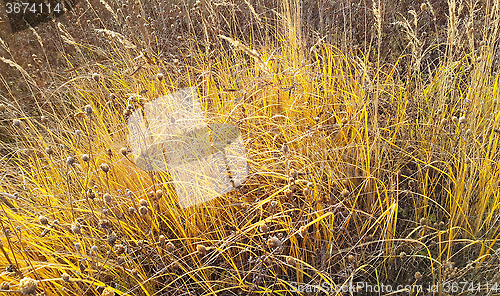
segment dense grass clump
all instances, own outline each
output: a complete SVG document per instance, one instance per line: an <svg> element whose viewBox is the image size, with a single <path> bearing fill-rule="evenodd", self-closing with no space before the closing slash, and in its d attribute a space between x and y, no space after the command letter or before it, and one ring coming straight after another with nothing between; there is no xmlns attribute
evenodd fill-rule
<svg viewBox="0 0 500 296"><path fill-rule="evenodd" d="M0 59L10 69L0 73L3 91L0 96L3 171L0 175L0 245L0 291L52 295L214 295L291 294L299 287L316 294L339 291L357 283L398 286L440 286L440 293L454 294L449 283L456 283L463 295L495 294L494 285L498 283L499 187L500 176L497 53L500 24L500 1L422 2L413 7L407 2L366 1L342 7L290 0L209 2L101 1L97 4L83 1L67 17L48 24L20 34L36 39L38 54L24 59L14 51L15 40L0 43L5 54ZM249 165L249 176L238 189L198 206L181 208L168 171L146 171L136 164L128 139L127 119L147 102L185 87L194 88L210 123L234 124L240 129ZM423 295L423 291L401 291L405 295ZM364 19L363 25L354 23L353 18ZM17 74L21 84L11 83ZM50 34L55 40L41 38Z"/></svg>

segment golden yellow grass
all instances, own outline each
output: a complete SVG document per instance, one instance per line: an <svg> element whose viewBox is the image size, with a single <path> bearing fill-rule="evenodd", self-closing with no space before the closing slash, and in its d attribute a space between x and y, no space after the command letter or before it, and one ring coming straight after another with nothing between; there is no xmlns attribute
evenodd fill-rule
<svg viewBox="0 0 500 296"><path fill-rule="evenodd" d="M388 284L435 283L446 280L498 280L491 272L498 264L498 151L498 75L493 73L500 3L483 6L483 33L460 32L463 24L456 21L465 6L449 1L450 17L446 43L432 45L446 48L438 66L423 73L419 63L425 52L413 30L418 30L417 11L401 25L408 33L410 56L386 64L379 58L383 46L382 17L375 15L377 43L364 53L348 53L320 40L309 48L301 47L300 2L283 1L278 19L290 29L276 32L276 40L257 46L226 35L208 46L205 39L185 41L193 46L178 49L183 59L170 62L149 51L150 47L106 28L93 32L110 38L106 50L77 42L61 25L61 31L77 50L75 59L84 64L93 64L84 51L98 52L104 57L92 68L69 63L65 79L37 108L40 115L24 114L20 105L4 102L2 114L9 135L3 165L15 165L14 171L1 177L2 237L1 280L10 283L10 289L23 291L24 283L37 281L36 291L48 294L131 295L221 295L225 292L288 294L299 283L337 287L353 280ZM252 174L240 189L199 206L180 209L167 172L148 173L136 167L127 149L127 110L182 87L196 87L204 109L213 122L236 124L241 130ZM400 75L398 63L407 63L407 76ZM7 57L1 59L20 71L22 67ZM380 13L381 1L373 1L374 12ZM115 11L107 2L106 10Z"/></svg>

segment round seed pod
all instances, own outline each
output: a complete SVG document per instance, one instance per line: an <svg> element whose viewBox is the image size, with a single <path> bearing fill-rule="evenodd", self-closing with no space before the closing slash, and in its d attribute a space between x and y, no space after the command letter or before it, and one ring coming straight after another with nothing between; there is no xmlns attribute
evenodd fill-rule
<svg viewBox="0 0 500 296"><path fill-rule="evenodd" d="M202 244L198 244L197 247L197 251L201 256L205 256L207 252L207 248Z"/></svg>
<svg viewBox="0 0 500 296"><path fill-rule="evenodd" d="M99 82L100 79L100 75L97 73L93 73L92 75L92 79L97 82Z"/></svg>
<svg viewBox="0 0 500 296"><path fill-rule="evenodd" d="M148 201L144 199L140 199L139 202L140 206L146 207L149 206L149 202Z"/></svg>
<svg viewBox="0 0 500 296"><path fill-rule="evenodd" d="M42 215L41 216L40 214L39 219L40 224L44 225L48 225L49 223L49 222L48 218Z"/></svg>
<svg viewBox="0 0 500 296"><path fill-rule="evenodd" d="M38 283L37 281L29 277L25 277L19 281L19 289L22 294L27 295L34 294L36 291Z"/></svg>
<svg viewBox="0 0 500 296"><path fill-rule="evenodd" d="M111 194L107 193L106 192L103 196L103 198L105 202L105 203L109 204L112 203L112 198Z"/></svg>
<svg viewBox="0 0 500 296"><path fill-rule="evenodd" d="M51 147L47 147L45 150L45 153L49 154L47 155L52 155L54 152L52 148Z"/></svg>
<svg viewBox="0 0 500 296"><path fill-rule="evenodd" d="M21 121L18 119L13 119L12 124L14 127L20 127L21 125Z"/></svg>
<svg viewBox="0 0 500 296"><path fill-rule="evenodd" d="M281 247L282 245L281 241L275 236L271 237L267 240L267 246L271 249L275 249Z"/></svg>
<svg viewBox="0 0 500 296"><path fill-rule="evenodd" d="M296 265L296 261L294 257L290 256L287 256L286 259L286 261L288 265L292 265L292 266Z"/></svg>
<svg viewBox="0 0 500 296"><path fill-rule="evenodd" d="M165 245L166 239L164 235L160 235L158 241L159 239L159 243L163 245L164 243Z"/></svg>
<svg viewBox="0 0 500 296"><path fill-rule="evenodd" d="M109 165L105 163L103 163L100 165L100 169L105 173L108 173L110 169Z"/></svg>
<svg viewBox="0 0 500 296"><path fill-rule="evenodd" d="M148 212L148 208L144 206L141 206L139 209L139 214L143 216L147 214Z"/></svg>
<svg viewBox="0 0 500 296"><path fill-rule="evenodd" d="M166 248L168 252L173 252L175 250L175 246L172 242L168 242L166 245Z"/></svg>
<svg viewBox="0 0 500 296"><path fill-rule="evenodd" d="M69 282L70 280L70 275L66 273L64 273L61 275L61 279L65 282Z"/></svg>
<svg viewBox="0 0 500 296"><path fill-rule="evenodd" d="M259 228L260 232L267 234L269 230L269 229L266 223L264 223L260 225Z"/></svg>
<svg viewBox="0 0 500 296"><path fill-rule="evenodd" d="M88 154L84 154L82 155L81 156L81 160L85 162L88 162L90 158Z"/></svg>
<svg viewBox="0 0 500 296"><path fill-rule="evenodd" d="M124 156L127 156L129 152L128 148L127 147L123 147L120 149L120 153Z"/></svg>
<svg viewBox="0 0 500 296"><path fill-rule="evenodd" d="M68 156L66 160L66 161L67 166L72 166L74 164L75 160L76 159L72 156Z"/></svg>

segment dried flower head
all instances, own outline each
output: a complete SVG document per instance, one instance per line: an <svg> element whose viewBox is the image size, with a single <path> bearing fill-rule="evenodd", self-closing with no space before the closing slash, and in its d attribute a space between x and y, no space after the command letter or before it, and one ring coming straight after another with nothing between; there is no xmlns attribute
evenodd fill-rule
<svg viewBox="0 0 500 296"><path fill-rule="evenodd" d="M92 79L97 82L99 82L100 79L100 75L97 73L93 73L92 75Z"/></svg>
<svg viewBox="0 0 500 296"><path fill-rule="evenodd" d="M135 214L136 210L134 207L129 207L128 211L129 215L131 215Z"/></svg>
<svg viewBox="0 0 500 296"><path fill-rule="evenodd" d="M0 104L0 112L2 113L6 111L6 106L4 104Z"/></svg>
<svg viewBox="0 0 500 296"><path fill-rule="evenodd" d="M284 192L286 197L289 198L291 198L293 193L292 190L291 191L288 187Z"/></svg>
<svg viewBox="0 0 500 296"><path fill-rule="evenodd" d="M422 278L422 274L418 271L417 271L414 276L416 280L420 280Z"/></svg>
<svg viewBox="0 0 500 296"><path fill-rule="evenodd" d="M260 232L267 234L269 230L269 229L266 223L264 223L260 225L259 228Z"/></svg>
<svg viewBox="0 0 500 296"><path fill-rule="evenodd" d="M93 191L90 187L87 192L88 199L89 198L93 200L96 196L95 192L93 192Z"/></svg>
<svg viewBox="0 0 500 296"><path fill-rule="evenodd" d="M347 258L349 262L353 262L355 258L351 253L350 256L349 254Z"/></svg>
<svg viewBox="0 0 500 296"><path fill-rule="evenodd" d="M296 261L294 257L290 256L287 256L286 259L287 264L292 266L296 265Z"/></svg>
<svg viewBox="0 0 500 296"><path fill-rule="evenodd" d="M75 234L81 234L81 227L80 223L76 222L74 222L71 227L72 232Z"/></svg>
<svg viewBox="0 0 500 296"><path fill-rule="evenodd" d="M36 291L38 283L37 281L29 277L25 277L19 281L19 289L22 294L27 295L34 294Z"/></svg>
<svg viewBox="0 0 500 296"><path fill-rule="evenodd" d="M91 105L87 105L85 106L84 107L84 111L89 117L93 112L93 107Z"/></svg>
<svg viewBox="0 0 500 296"><path fill-rule="evenodd" d="M81 156L81 160L85 162L88 162L90 158L88 154L84 154L82 155Z"/></svg>
<svg viewBox="0 0 500 296"><path fill-rule="evenodd" d="M120 255L124 253L125 252L125 248L123 244L118 244L114 246L114 249L117 255Z"/></svg>
<svg viewBox="0 0 500 296"><path fill-rule="evenodd" d="M20 127L21 125L21 121L18 119L13 119L12 124L14 127Z"/></svg>
<svg viewBox="0 0 500 296"><path fill-rule="evenodd" d="M74 164L75 160L76 159L72 156L68 156L66 160L66 161L67 166L72 166Z"/></svg>
<svg viewBox="0 0 500 296"><path fill-rule="evenodd" d="M465 116L461 116L459 119L459 123L462 124L466 123L466 117Z"/></svg>
<svg viewBox="0 0 500 296"><path fill-rule="evenodd" d="M51 147L47 147L45 150L45 151L48 155L52 155L54 152L52 148Z"/></svg>
<svg viewBox="0 0 500 296"><path fill-rule="evenodd" d="M347 198L348 194L349 196L349 191L347 189L343 189L341 193L341 197L343 198Z"/></svg>
<svg viewBox="0 0 500 296"><path fill-rule="evenodd" d="M115 294L115 289L114 289L110 287L106 287L102 292L101 296L114 296Z"/></svg>
<svg viewBox="0 0 500 296"><path fill-rule="evenodd" d="M123 147L120 149L120 153L124 156L127 156L129 153L129 149L127 147Z"/></svg>
<svg viewBox="0 0 500 296"><path fill-rule="evenodd" d="M100 165L100 169L105 173L108 173L110 169L109 165L105 163L103 163Z"/></svg>
<svg viewBox="0 0 500 296"><path fill-rule="evenodd" d="M173 252L175 250L175 246L172 242L168 242L166 245L166 248L168 252Z"/></svg>
<svg viewBox="0 0 500 296"><path fill-rule="evenodd" d="M149 205L148 201L144 199L140 199L139 202L140 206L147 207Z"/></svg>
<svg viewBox="0 0 500 296"><path fill-rule="evenodd" d="M64 273L61 275L61 279L65 282L69 282L70 280L70 275L66 273Z"/></svg>
<svg viewBox="0 0 500 296"><path fill-rule="evenodd" d="M282 245L281 241L276 236L272 236L274 237L270 237L267 241L267 244L269 248L274 249L281 247Z"/></svg>
<svg viewBox="0 0 500 296"><path fill-rule="evenodd" d="M148 208L144 206L141 206L139 209L139 214L143 216L147 214L148 212Z"/></svg>
<svg viewBox="0 0 500 296"><path fill-rule="evenodd" d="M158 239L159 243L163 245L164 243L165 245L166 239L164 235L160 235Z"/></svg>
<svg viewBox="0 0 500 296"><path fill-rule="evenodd" d="M285 154L287 154L289 150L288 144L285 142L282 146L281 151Z"/></svg>
<svg viewBox="0 0 500 296"><path fill-rule="evenodd" d="M159 189L159 190L156 191L155 195L156 199L161 199L163 195L163 191Z"/></svg>
<svg viewBox="0 0 500 296"><path fill-rule="evenodd" d="M117 239L117 236L115 232L113 231L109 234L108 235L107 239L108 245L109 243L112 247L114 245Z"/></svg>
<svg viewBox="0 0 500 296"><path fill-rule="evenodd" d="M112 198L111 194L107 193L106 192L103 196L103 198L105 202L105 203L109 204L112 203L113 198Z"/></svg>
<svg viewBox="0 0 500 296"><path fill-rule="evenodd" d="M197 251L201 256L205 256L207 252L207 248L202 244L198 244L197 247Z"/></svg>
<svg viewBox="0 0 500 296"><path fill-rule="evenodd" d="M49 221L48 218L42 215L40 215L38 219L39 219L40 224L44 225L48 225Z"/></svg>

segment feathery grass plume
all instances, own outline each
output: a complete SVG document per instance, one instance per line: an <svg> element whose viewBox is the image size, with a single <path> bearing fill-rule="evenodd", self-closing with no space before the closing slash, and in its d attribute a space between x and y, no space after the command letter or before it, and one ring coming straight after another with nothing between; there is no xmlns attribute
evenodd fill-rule
<svg viewBox="0 0 500 296"><path fill-rule="evenodd" d="M33 81L31 77L20 65L15 62L11 60L0 56L0 60L2 61L11 67L15 68L16 69L23 74L23 76L30 80L32 83Z"/></svg>
<svg viewBox="0 0 500 296"><path fill-rule="evenodd" d="M107 36L117 41L125 47L123 48L130 49L136 49L136 46L123 35L117 32L106 29L93 29L97 32L102 33Z"/></svg>
<svg viewBox="0 0 500 296"><path fill-rule="evenodd" d="M120 23L117 13L116 15L116 13L111 7L105 0L100 0L100 3L103 4L106 9L111 13L114 18L118 23L119 25Z"/></svg>
<svg viewBox="0 0 500 296"><path fill-rule="evenodd" d="M252 49L241 42L233 39L229 37L223 35L219 35L219 37L227 41L235 48L243 51L253 58L256 62L261 70L268 74L270 73L269 69L266 63L262 60L261 56L256 50Z"/></svg>

